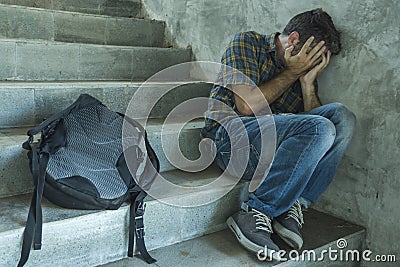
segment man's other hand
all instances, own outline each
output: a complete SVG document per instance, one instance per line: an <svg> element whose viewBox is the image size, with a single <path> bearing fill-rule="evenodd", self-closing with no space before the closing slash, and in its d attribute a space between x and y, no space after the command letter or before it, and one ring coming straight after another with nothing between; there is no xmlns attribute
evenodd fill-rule
<svg viewBox="0 0 400 267"><path fill-rule="evenodd" d="M300 80L301 84L307 86L312 85L318 76L328 65L330 61L331 56L331 52L329 50L327 53L323 53L321 58L323 59L319 63L306 73L304 75L300 76Z"/></svg>
<svg viewBox="0 0 400 267"><path fill-rule="evenodd" d="M285 51L286 70L297 78L299 78L304 75L316 66L320 66L321 63L321 58L325 53L326 49L324 45L325 42L323 41L320 42L312 48L310 47L314 39L312 35L305 43L298 54L292 56L292 52L295 46L289 46Z"/></svg>

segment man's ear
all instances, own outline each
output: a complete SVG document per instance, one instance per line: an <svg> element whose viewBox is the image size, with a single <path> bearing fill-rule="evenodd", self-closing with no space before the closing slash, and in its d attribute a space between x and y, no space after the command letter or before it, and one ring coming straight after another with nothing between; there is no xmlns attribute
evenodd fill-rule
<svg viewBox="0 0 400 267"><path fill-rule="evenodd" d="M296 31L295 31L291 33L290 34L288 37L288 44L289 46L293 45L297 45L300 41L300 37L298 32Z"/></svg>

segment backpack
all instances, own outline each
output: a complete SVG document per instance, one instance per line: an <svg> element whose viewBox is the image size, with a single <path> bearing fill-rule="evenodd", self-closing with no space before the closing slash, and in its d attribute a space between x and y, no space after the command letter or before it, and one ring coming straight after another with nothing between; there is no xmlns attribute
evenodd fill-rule
<svg viewBox="0 0 400 267"><path fill-rule="evenodd" d="M43 195L51 202L61 207L74 209L95 210L118 209L125 201L130 201L130 211L128 256L133 257L134 240L141 255L147 263L157 262L148 254L144 241L144 232L143 217L145 206L143 200L147 194L144 190L148 190L159 172L159 161L154 151L149 144L145 130L138 122L122 114L111 111L98 100L86 94L82 94L71 106L49 118L36 127L28 131L28 140L23 144L23 148L28 150L29 165L31 170L34 184L34 189L23 238L21 256L18 266L23 266L28 259L32 243L34 250L41 250L42 226L42 213L41 200ZM40 134L40 139L34 143L34 139L36 134ZM124 150L125 141L128 147Z"/></svg>

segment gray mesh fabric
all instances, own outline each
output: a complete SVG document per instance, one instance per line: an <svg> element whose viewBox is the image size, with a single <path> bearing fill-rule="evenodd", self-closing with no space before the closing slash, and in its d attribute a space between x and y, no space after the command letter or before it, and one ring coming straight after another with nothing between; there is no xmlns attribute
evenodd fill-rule
<svg viewBox="0 0 400 267"><path fill-rule="evenodd" d="M120 176L116 166L117 161L123 152L122 139L122 131L123 117L115 113L110 111L105 106L95 105L70 114L64 119L64 123L66 132L67 145L52 155L50 157L47 168L48 175L57 180L74 176L80 176L88 179L94 184L102 199L114 199L123 196L126 192L128 188ZM131 139L128 143L137 144L138 130L133 126L129 130Z"/></svg>

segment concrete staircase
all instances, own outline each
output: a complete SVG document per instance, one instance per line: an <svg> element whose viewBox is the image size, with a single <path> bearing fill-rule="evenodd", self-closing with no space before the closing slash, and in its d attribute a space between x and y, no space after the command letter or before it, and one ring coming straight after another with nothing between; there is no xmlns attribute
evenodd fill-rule
<svg viewBox="0 0 400 267"><path fill-rule="evenodd" d="M165 22L144 19L140 0L0 0L0 48L2 59L0 68L0 266L15 266L19 258L22 234L26 219L33 185L30 176L26 154L20 146L27 138L25 131L43 119L68 106L82 93L91 94L115 111L124 112L132 96L144 80L166 67L193 60L191 49L173 48L165 39ZM96 266L106 264L126 257L128 210L127 205L116 211L82 211L62 209L44 200L43 248L39 251L32 251L27 266ZM150 250L162 249L182 241L203 242L198 237L209 234L211 239L219 242L215 236L231 236L224 231L226 218L239 209L240 203L246 196L246 183L239 183L232 191L217 201L207 205L193 208L174 207L149 198L145 217L146 233L146 242ZM150 141L160 158L163 175L178 185L195 186L207 184L221 174L215 165L200 173L189 173L178 170L166 160L160 141L163 119L177 104L194 97L208 96L210 85L198 83L179 87L162 98L153 109L147 129ZM321 248L341 237L347 237L353 242L352 247L361 247L364 231L354 225L346 224L347 231L342 231L329 220L319 222L335 234L328 238L318 235L319 242L312 242L312 233L307 236L310 246ZM180 142L185 154L192 158L198 157L199 130L203 124L202 120L190 122L179 134L177 129L164 134L167 139L180 134ZM160 266L186 266L179 258L167 260L160 256ZM112 266L141 265L142 261L130 258L127 262L114 262ZM193 200L203 196L188 194L182 197ZM211 195L218 193L218 188L205 193ZM205 266L210 263L200 261L197 266ZM318 219L313 219L314 224L319 224Z"/></svg>

